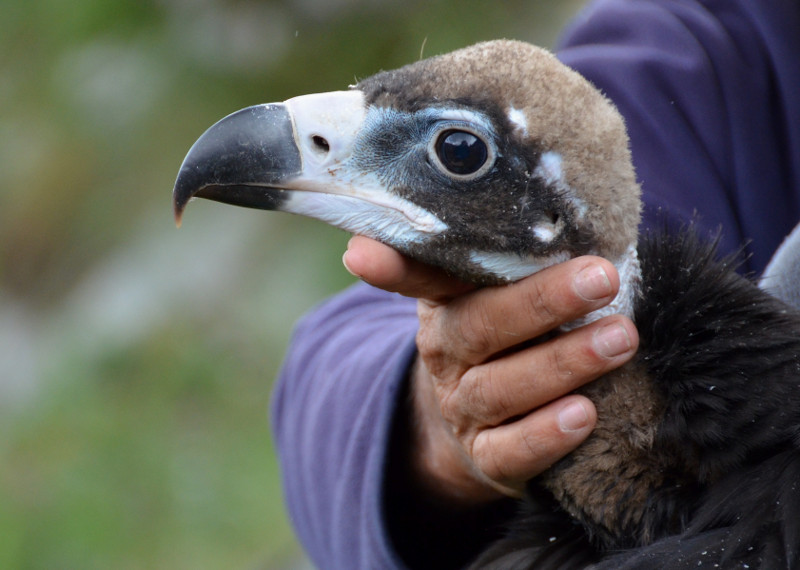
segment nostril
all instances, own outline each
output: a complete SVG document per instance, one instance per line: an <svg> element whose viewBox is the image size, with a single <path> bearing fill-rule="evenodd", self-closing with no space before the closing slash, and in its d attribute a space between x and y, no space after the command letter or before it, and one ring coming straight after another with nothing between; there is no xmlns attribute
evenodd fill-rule
<svg viewBox="0 0 800 570"><path fill-rule="evenodd" d="M326 153L330 151L330 146L328 142L324 137L317 135L312 135L312 141L314 146L318 151L322 153Z"/></svg>

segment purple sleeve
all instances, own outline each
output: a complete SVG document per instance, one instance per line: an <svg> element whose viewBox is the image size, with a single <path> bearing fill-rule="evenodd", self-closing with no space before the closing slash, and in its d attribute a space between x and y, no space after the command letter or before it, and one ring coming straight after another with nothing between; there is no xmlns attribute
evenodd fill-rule
<svg viewBox="0 0 800 570"><path fill-rule="evenodd" d="M401 566L387 538L383 518L383 475L393 414L406 372L414 354L417 323L415 302L360 284L349 289L312 312L298 324L273 398L271 419L282 466L284 491L292 523L309 556L318 568L391 568Z"/></svg>
<svg viewBox="0 0 800 570"><path fill-rule="evenodd" d="M748 270L761 271L800 216L800 64L800 10L794 1L751 2L747 0L665 1L600 0L591 4L565 33L559 53L560 59L587 77L617 105L627 122L635 167L643 188L645 226L654 226L660 208L673 221L686 222L697 213L700 225L711 232L721 229L721 251L732 252L747 242Z"/></svg>
<svg viewBox="0 0 800 570"><path fill-rule="evenodd" d="M697 211L702 225L712 231L722 227L722 250L729 253L751 238L749 270L759 271L800 216L800 84L799 11L794 0L755 2L751 0L681 1L603 0L592 3L567 32L559 56L590 79L620 107L629 128L634 161L645 194L645 225L653 225L658 208L666 211L670 220L688 221ZM299 538L316 565L322 568L401 568L384 510L392 421L414 351L416 321L415 302L359 285L319 307L298 325L274 396L272 421L283 471L285 493L291 518Z"/></svg>

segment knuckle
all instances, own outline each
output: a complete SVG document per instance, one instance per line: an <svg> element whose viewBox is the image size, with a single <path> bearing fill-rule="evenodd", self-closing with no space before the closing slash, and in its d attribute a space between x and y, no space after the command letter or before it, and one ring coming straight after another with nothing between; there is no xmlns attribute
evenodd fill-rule
<svg viewBox="0 0 800 570"><path fill-rule="evenodd" d="M541 457L543 450L541 440L529 430L525 429L519 429L520 439L520 448L525 457L529 458L530 463L536 462Z"/></svg>
<svg viewBox="0 0 800 570"><path fill-rule="evenodd" d="M430 373L436 377L442 377L445 373L452 359L449 354L450 350L450 345L443 330L441 317L439 311L435 311L420 319L420 324L416 334L416 344L418 353Z"/></svg>
<svg viewBox="0 0 800 570"><path fill-rule="evenodd" d="M440 342L438 333L429 327L420 326L416 335L416 343L418 351L423 360L428 361L434 360L440 357L442 353L442 347Z"/></svg>
<svg viewBox="0 0 800 570"><path fill-rule="evenodd" d="M455 316L456 323L455 330L461 343L462 348L467 356L474 360L483 360L487 355L492 353L495 344L492 339L496 336L496 328L481 303L470 304L463 312Z"/></svg>
<svg viewBox="0 0 800 570"><path fill-rule="evenodd" d="M550 344L549 349L545 352L547 369L550 374L555 376L560 379L567 379L575 376L576 363L575 354L570 351L565 351L563 345L569 340L564 337Z"/></svg>
<svg viewBox="0 0 800 570"><path fill-rule="evenodd" d="M551 302L551 296L549 291L539 280L533 279L527 285L521 298L521 311L539 324L544 324L550 326L554 326L561 323L561 318Z"/></svg>
<svg viewBox="0 0 800 570"><path fill-rule="evenodd" d="M449 390L442 387L439 397L442 415L453 426L458 430L458 434L462 434L471 429L476 428L485 424L483 419L486 415L486 401L483 394L484 390L484 384L476 379L477 373L472 369L468 369Z"/></svg>
<svg viewBox="0 0 800 570"><path fill-rule="evenodd" d="M608 361L597 354L593 346L592 334L594 330L590 327L583 327L558 336L544 344L545 365L550 374L572 385L576 383L582 384L596 377L606 371L610 365Z"/></svg>
<svg viewBox="0 0 800 570"><path fill-rule="evenodd" d="M486 393L492 391L489 386L490 380L485 374L482 374L480 368L474 367L467 370L462 377L457 388L454 392L454 398L457 398L461 404L462 413L469 418L469 421L474 422L480 419L482 424L488 413L488 402L487 397L492 397Z"/></svg>
<svg viewBox="0 0 800 570"><path fill-rule="evenodd" d="M420 329L417 334L417 347L418 355L427 371L437 382L450 386L458 383L459 379L467 368L466 364L454 353L451 346L443 340L442 335L436 332L427 331Z"/></svg>
<svg viewBox="0 0 800 570"><path fill-rule="evenodd" d="M498 368L490 364L471 368L464 378L464 384L467 388L469 395L468 402L475 415L483 420L484 424L490 426L500 424L513 415L514 401L514 396L508 385L505 376L499 373Z"/></svg>
<svg viewBox="0 0 800 570"><path fill-rule="evenodd" d="M472 443L471 454L473 463L486 477L499 484L504 485L519 478L515 470L513 461L509 461L507 448L495 436L495 432L491 430L486 430L479 433Z"/></svg>
<svg viewBox="0 0 800 570"><path fill-rule="evenodd" d="M444 358L454 362L462 362L477 363L483 360L493 345L491 339L494 329L490 315L475 303L455 306L443 306L433 309L427 309L420 316L417 337L417 346L421 353L432 358Z"/></svg>
<svg viewBox="0 0 800 570"><path fill-rule="evenodd" d="M447 423L455 436L460 440L464 434L467 428L462 421L463 414L461 412L462 407L456 395L457 390L453 389L444 390L446 389L438 387L436 391L440 412L443 418Z"/></svg>
<svg viewBox="0 0 800 570"><path fill-rule="evenodd" d="M491 431L482 431L474 440L471 447L471 454L473 462L476 466L484 475L493 480L499 482L507 481L512 479L508 462L502 460L502 454L498 452L497 446Z"/></svg>

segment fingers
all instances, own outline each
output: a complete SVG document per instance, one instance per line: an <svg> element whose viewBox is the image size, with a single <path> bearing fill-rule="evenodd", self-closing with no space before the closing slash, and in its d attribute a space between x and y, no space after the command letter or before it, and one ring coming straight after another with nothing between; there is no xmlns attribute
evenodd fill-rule
<svg viewBox="0 0 800 570"><path fill-rule="evenodd" d="M438 301L443 301L472 289L473 287L450 276L441 270L410 259L391 248L374 240L361 236L355 236L348 242L348 248L343 257L343 263L349 272L374 286L410 297L421 298Z"/></svg>
<svg viewBox="0 0 800 570"><path fill-rule="evenodd" d="M632 357L638 346L638 335L635 327L629 319L621 316L611 316L557 337L547 342L523 349L470 368L458 379L439 381L438 389L442 395L442 413L449 422L467 432L477 426L498 426L538 408L578 388L584 384L618 367Z"/></svg>
<svg viewBox="0 0 800 570"><path fill-rule="evenodd" d="M483 363L496 355L529 339L536 338L609 303L619 290L619 280L615 267L609 262L601 258L587 256L574 259L548 268L509 286L482 289L459 297L448 303L421 302L418 306L421 327L418 342L421 354L435 376L460 376L463 370L444 370L451 365L466 367Z"/></svg>
<svg viewBox="0 0 800 570"><path fill-rule="evenodd" d="M598 416L591 401L570 392L627 362L637 350L639 339L632 321L620 315L609 316L569 332L547 337L548 333L610 303L619 291L619 278L615 266L606 260L589 256L569 260L510 285L476 290L436 269L417 262L374 240L357 236L350 239L343 261L350 272L372 285L419 299L418 359L412 381L416 435L411 445L420 479L443 495L463 503L519 493L527 482L576 448L592 432Z"/></svg>
<svg viewBox="0 0 800 570"><path fill-rule="evenodd" d="M428 377L446 434L457 440L482 487L507 496L520 496L527 481L538 475L572 451L589 436L598 419L592 401L570 392L627 362L635 353L639 337L631 320L621 316L610 316L535 346L529 347L467 370L463 377L453 383L446 378ZM481 487L464 486L464 496L482 497ZM434 455L438 450L430 446L428 453ZM443 443L446 435L437 440Z"/></svg>
<svg viewBox="0 0 800 570"><path fill-rule="evenodd" d="M483 487L462 486L464 496L479 496L480 488L509 495L518 494L531 479L576 448L591 433L596 421L596 410L587 398L572 393L575 389L624 364L637 352L639 339L635 326L626 316L612 315L565 333L545 335L561 326L609 303L619 290L619 278L613 264L600 258L587 256L570 260L508 286L480 289L443 302L419 301L420 328L417 339L420 364L418 385L426 377L443 426L440 438L431 438L429 465L441 465L436 444L449 435L458 445Z"/></svg>
<svg viewBox="0 0 800 570"><path fill-rule="evenodd" d="M535 346L505 355L501 358L468 369L462 377L453 382L446 378L433 379L442 418L463 447L485 482L496 490L508 495L521 491L526 481L534 477L573 450L591 433L596 421L596 410L589 400L570 392L620 366L633 357L638 346L638 335L632 322L626 317L610 316Z"/></svg>
<svg viewBox="0 0 800 570"><path fill-rule="evenodd" d="M470 454L476 467L486 478L489 485L503 494L514 496L523 490L525 482L541 473L576 448L591 432L597 420L596 410L592 402L580 395L571 395L556 401L512 423L481 431L473 441Z"/></svg>

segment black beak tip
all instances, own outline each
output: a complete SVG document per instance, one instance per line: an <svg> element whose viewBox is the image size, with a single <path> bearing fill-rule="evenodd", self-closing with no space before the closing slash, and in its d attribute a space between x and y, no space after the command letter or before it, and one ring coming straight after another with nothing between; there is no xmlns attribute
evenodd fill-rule
<svg viewBox="0 0 800 570"><path fill-rule="evenodd" d="M280 201L279 193L269 188L279 188L283 182L298 175L302 169L302 159L294 138L293 121L287 108L281 104L269 104L250 107L236 112L221 120L206 131L194 144L184 160L173 189L173 211L176 225L180 227L184 209L192 198L201 197L235 205L265 209L275 209Z"/></svg>
<svg viewBox="0 0 800 570"><path fill-rule="evenodd" d="M181 169L175 183L172 196L173 212L175 223L178 228L181 226L183 213L188 203L197 193L200 189L197 184L192 183L192 177L190 173L184 165Z"/></svg>
<svg viewBox="0 0 800 570"><path fill-rule="evenodd" d="M176 201L173 201L173 212L175 224L177 228L180 228L182 224L183 211L185 207L185 204L180 204Z"/></svg>

